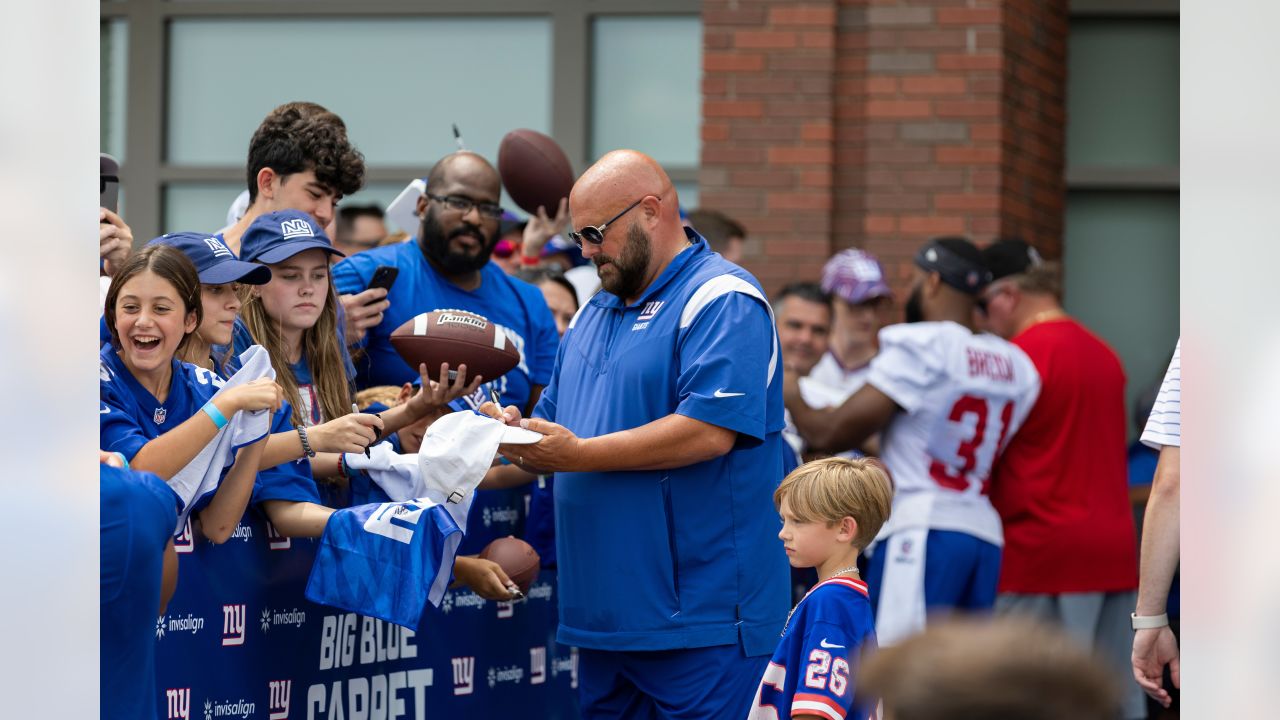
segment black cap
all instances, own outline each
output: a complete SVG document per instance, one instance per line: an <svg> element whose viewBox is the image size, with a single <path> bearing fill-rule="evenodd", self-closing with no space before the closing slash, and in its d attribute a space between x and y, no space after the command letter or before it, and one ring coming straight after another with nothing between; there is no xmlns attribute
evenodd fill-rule
<svg viewBox="0 0 1280 720"><path fill-rule="evenodd" d="M997 239L982 251L982 259L992 276L993 281L1009 276L1023 273L1032 267L1042 264L1043 260L1036 249L1021 239L1015 238Z"/></svg>
<svg viewBox="0 0 1280 720"><path fill-rule="evenodd" d="M983 263L981 253L968 239L957 237L943 237L931 240L919 249L914 258L915 265L928 272L938 272L943 283L964 293L975 296L992 280L991 275Z"/></svg>

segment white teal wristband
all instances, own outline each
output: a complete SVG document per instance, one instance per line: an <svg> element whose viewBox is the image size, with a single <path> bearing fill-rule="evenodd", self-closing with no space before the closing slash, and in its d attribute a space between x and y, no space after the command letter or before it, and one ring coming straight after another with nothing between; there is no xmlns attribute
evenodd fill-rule
<svg viewBox="0 0 1280 720"><path fill-rule="evenodd" d="M216 428L220 430L227 425L228 421L221 411L209 400L201 409L214 423Z"/></svg>

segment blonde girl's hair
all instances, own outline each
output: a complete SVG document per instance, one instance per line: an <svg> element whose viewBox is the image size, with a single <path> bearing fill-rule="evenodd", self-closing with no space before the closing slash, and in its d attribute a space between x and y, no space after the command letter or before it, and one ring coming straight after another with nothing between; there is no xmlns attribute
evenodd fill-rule
<svg viewBox="0 0 1280 720"><path fill-rule="evenodd" d="M327 282L327 299L323 310L316 324L302 333L302 356L310 370L320 406L321 422L332 420L350 412L352 389L343 362L337 327L336 306L338 299L330 277ZM259 295L253 292L254 286L241 286L241 317L255 342L265 348L277 373L277 380L292 408L292 419L295 426L310 426L311 418L305 416L298 382L290 367L288 352L279 322L268 315Z"/></svg>
<svg viewBox="0 0 1280 720"><path fill-rule="evenodd" d="M772 496L777 509L785 498L791 512L799 522L815 522L836 523L846 516L857 520L858 529L853 544L860 550L866 547L874 538L890 515L893 492L892 479L882 462L875 458L852 459L833 457L813 461L800 466L785 478Z"/></svg>

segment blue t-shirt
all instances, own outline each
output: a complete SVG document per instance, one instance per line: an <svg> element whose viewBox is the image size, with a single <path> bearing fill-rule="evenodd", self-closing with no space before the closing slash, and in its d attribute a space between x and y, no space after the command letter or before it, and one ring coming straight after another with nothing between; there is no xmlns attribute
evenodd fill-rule
<svg viewBox="0 0 1280 720"><path fill-rule="evenodd" d="M163 555L177 521L175 497L163 480L150 473L136 472L100 465L100 717L105 718L156 718L155 659L155 622L159 612Z"/></svg>
<svg viewBox="0 0 1280 720"><path fill-rule="evenodd" d="M692 246L678 255L631 307L609 292L598 292L582 309L561 340L555 373L534 412L587 439L638 427L676 413L737 432L734 449L720 457L677 469L598 473L560 472L555 481L555 526L561 600L559 641L567 645L609 650L661 650L741 643L748 657L772 652L789 603L787 562L777 534L777 519L771 497L782 478L787 448L783 439L782 369L771 309L753 276L710 250L700 237L687 230ZM618 568L627 576L625 590L607 579Z"/></svg>
<svg viewBox="0 0 1280 720"><path fill-rule="evenodd" d="M239 355L250 346L257 344L243 320L238 315L233 324L233 337L231 346L214 345L211 349L211 354L216 362L222 362L225 358L225 376L233 375L240 367ZM340 314L337 326L342 358L346 375L349 380L355 378L355 369L345 342L345 335L344 314ZM340 302L337 308L341 309Z"/></svg>
<svg viewBox="0 0 1280 720"><path fill-rule="evenodd" d="M463 290L439 274L424 257L416 240L373 249L347 258L335 265L332 272L334 284L340 294L353 294L366 290L378 265L399 267L399 274L387 297L390 304L378 326L370 329L361 343L367 354L357 362L357 387L362 388L381 385L399 386L419 379L418 372L404 361L389 342L390 334L406 321L419 314L440 309L457 309L480 314L502 327L523 356L520 365L494 382L503 403L526 409L533 386L545 386L549 383L559 341L553 317L540 291L534 286L507 275L492 261L481 269L481 284L473 291ZM472 408L489 399L487 388L482 388L470 399Z"/></svg>
<svg viewBox="0 0 1280 720"><path fill-rule="evenodd" d="M524 538L540 556L540 567L554 570L557 566L555 540L554 501L554 474L538 476L532 485L528 516L526 520Z"/></svg>
<svg viewBox="0 0 1280 720"><path fill-rule="evenodd" d="M870 717L877 704L855 695L855 677L861 655L875 650L874 620L866 585L860 581L837 576L818 585L796 606L760 683L748 720L761 720L765 718L789 718L796 714L812 715L835 720Z"/></svg>

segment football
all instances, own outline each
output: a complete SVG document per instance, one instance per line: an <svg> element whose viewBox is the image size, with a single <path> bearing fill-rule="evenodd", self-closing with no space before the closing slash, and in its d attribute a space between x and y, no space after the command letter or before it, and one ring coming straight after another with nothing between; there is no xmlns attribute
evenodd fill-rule
<svg viewBox="0 0 1280 720"><path fill-rule="evenodd" d="M518 129L505 134L498 151L498 167L502 182L510 197L525 211L534 216L541 205L548 216L554 216L561 199L568 196L574 182L574 176L567 157L556 141L546 135L530 129Z"/></svg>
<svg viewBox="0 0 1280 720"><path fill-rule="evenodd" d="M467 364L468 380L478 374L487 382L498 378L518 365L521 359L520 351L501 329L482 315L459 310L438 310L418 315L405 322L393 332L390 338L392 345L404 360L416 370L420 362L427 365L429 377L437 377L441 363L449 363L451 375L462 364Z"/></svg>
<svg viewBox="0 0 1280 720"><path fill-rule="evenodd" d="M486 546L479 555L480 558L490 560L498 564L513 582L517 584L522 592L528 593L540 570L540 558L537 552L526 542L511 535L493 541Z"/></svg>

